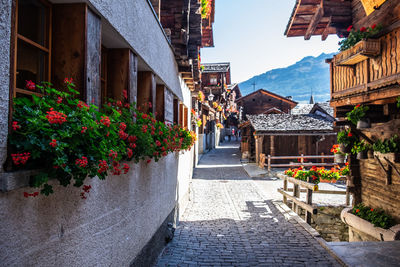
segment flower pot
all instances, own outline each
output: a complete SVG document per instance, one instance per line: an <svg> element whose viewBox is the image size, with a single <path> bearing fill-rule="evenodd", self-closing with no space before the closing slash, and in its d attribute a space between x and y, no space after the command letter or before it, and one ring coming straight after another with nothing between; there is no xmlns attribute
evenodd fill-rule
<svg viewBox="0 0 400 267"><path fill-rule="evenodd" d="M366 39L360 41L352 47L334 56L335 65L354 65L370 57L378 56L381 52L381 47L380 40L372 39Z"/></svg>
<svg viewBox="0 0 400 267"><path fill-rule="evenodd" d="M362 118L364 119L360 119L357 123L357 129L366 129L371 128L371 123L369 118Z"/></svg>
<svg viewBox="0 0 400 267"><path fill-rule="evenodd" d="M362 151L358 153L357 152L357 157L355 157L359 160L368 159L368 155L367 151Z"/></svg>
<svg viewBox="0 0 400 267"><path fill-rule="evenodd" d="M341 144L340 147L340 151L344 153L351 153L351 146L349 145L347 146L343 144Z"/></svg>
<svg viewBox="0 0 400 267"><path fill-rule="evenodd" d="M334 154L334 162L337 163L344 163L345 161L346 156L345 154L341 154L337 153L338 154Z"/></svg>

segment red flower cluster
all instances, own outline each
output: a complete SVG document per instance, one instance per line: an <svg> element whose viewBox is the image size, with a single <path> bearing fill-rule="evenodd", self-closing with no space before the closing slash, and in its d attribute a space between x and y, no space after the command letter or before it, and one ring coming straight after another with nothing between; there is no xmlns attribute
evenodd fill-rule
<svg viewBox="0 0 400 267"><path fill-rule="evenodd" d="M128 158L132 158L133 154L133 151L129 148L127 148L127 154Z"/></svg>
<svg viewBox="0 0 400 267"><path fill-rule="evenodd" d="M70 84L73 83L73 79L71 78L65 78L64 81L64 83Z"/></svg>
<svg viewBox="0 0 400 267"><path fill-rule="evenodd" d="M36 87L35 83L30 80L28 81L26 81L26 88L32 91L34 91Z"/></svg>
<svg viewBox="0 0 400 267"><path fill-rule="evenodd" d="M148 117L148 115L146 114L142 114L142 119L147 119Z"/></svg>
<svg viewBox="0 0 400 267"><path fill-rule="evenodd" d="M110 150L109 154L109 158L110 157L114 159L118 156L118 153L112 150Z"/></svg>
<svg viewBox="0 0 400 267"><path fill-rule="evenodd" d="M98 167L99 165L98 173L102 173L107 171L108 169L108 165L106 161L105 160L101 160L100 159L99 163Z"/></svg>
<svg viewBox="0 0 400 267"><path fill-rule="evenodd" d="M120 130L118 134L119 134L119 136L122 140L126 140L127 139L129 135L122 130Z"/></svg>
<svg viewBox="0 0 400 267"><path fill-rule="evenodd" d="M119 128L120 130L125 131L126 127L127 127L125 123L123 122L121 122Z"/></svg>
<svg viewBox="0 0 400 267"><path fill-rule="evenodd" d="M60 125L67 121L67 116L64 114L60 112L54 111L52 107L49 112L48 110L46 117L48 120L50 124L60 124Z"/></svg>
<svg viewBox="0 0 400 267"><path fill-rule="evenodd" d="M124 174L127 174L128 173L130 168L128 164L124 163L122 169L124 170Z"/></svg>
<svg viewBox="0 0 400 267"><path fill-rule="evenodd" d="M31 197L35 197L39 195L39 192L29 193L25 192L23 193L25 198L27 198L31 196Z"/></svg>
<svg viewBox="0 0 400 267"><path fill-rule="evenodd" d="M333 147L331 148L331 152L335 154L338 154L336 153L340 152L340 145L338 144L337 144L333 145Z"/></svg>
<svg viewBox="0 0 400 267"><path fill-rule="evenodd" d="M123 96L126 100L128 97L127 90L123 90Z"/></svg>
<svg viewBox="0 0 400 267"><path fill-rule="evenodd" d="M84 185L83 188L83 193L82 191L80 195L82 199L87 199L86 195L84 194L89 193L90 193L91 187L92 189L91 185Z"/></svg>
<svg viewBox="0 0 400 267"><path fill-rule="evenodd" d="M57 140L56 139L52 139L52 141L48 144L53 147L53 148L57 146Z"/></svg>
<svg viewBox="0 0 400 267"><path fill-rule="evenodd" d="M83 168L87 166L88 162L87 157L82 156L82 158L80 159L76 159L75 164L80 167Z"/></svg>
<svg viewBox="0 0 400 267"><path fill-rule="evenodd" d="M62 103L63 99L60 97L57 98L57 102L58 104Z"/></svg>
<svg viewBox="0 0 400 267"><path fill-rule="evenodd" d="M23 153L12 154L11 153L12 159L15 165L19 165L22 164L22 165L26 164L26 163L30 157L30 153L28 152Z"/></svg>
<svg viewBox="0 0 400 267"><path fill-rule="evenodd" d="M353 135L349 130L348 135L348 137L352 137Z"/></svg>
<svg viewBox="0 0 400 267"><path fill-rule="evenodd" d="M81 132L81 133L85 133L87 129L87 127L83 126Z"/></svg>
<svg viewBox="0 0 400 267"><path fill-rule="evenodd" d="M102 116L100 122L107 127L109 127L111 123L111 122L108 116Z"/></svg>
<svg viewBox="0 0 400 267"><path fill-rule="evenodd" d="M18 123L19 122L15 121L12 123L12 127L14 131L15 131L21 128L20 124L19 126Z"/></svg>
<svg viewBox="0 0 400 267"><path fill-rule="evenodd" d="M77 107L81 109L85 108L87 111L89 108L89 106L84 102L83 101L79 101L77 105Z"/></svg>

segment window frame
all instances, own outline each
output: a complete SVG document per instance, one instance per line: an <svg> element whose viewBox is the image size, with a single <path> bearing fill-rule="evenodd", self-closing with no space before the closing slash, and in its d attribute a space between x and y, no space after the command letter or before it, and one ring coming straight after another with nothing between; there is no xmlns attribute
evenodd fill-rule
<svg viewBox="0 0 400 267"><path fill-rule="evenodd" d="M11 85L10 96L16 97L17 92L18 93L26 95L33 95L42 96L42 94L37 92L33 92L22 88L17 88L16 84L17 82L17 69L18 49L18 45L20 41L27 45L37 49L47 54L47 72L45 75L46 80L44 81L50 82L51 78L51 74L52 42L52 4L44 0L36 0L44 5L47 9L47 17L46 21L45 34L47 43L47 47L43 46L28 38L18 33L18 18L19 14L18 9L19 2L20 0L16 0L14 8L14 23L11 30L13 38L13 42L12 61L12 77L13 81L9 84Z"/></svg>

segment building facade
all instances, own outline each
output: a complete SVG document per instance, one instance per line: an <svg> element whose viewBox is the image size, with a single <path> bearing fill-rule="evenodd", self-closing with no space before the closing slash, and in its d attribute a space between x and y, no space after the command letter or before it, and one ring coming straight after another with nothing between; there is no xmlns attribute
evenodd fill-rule
<svg viewBox="0 0 400 267"><path fill-rule="evenodd" d="M50 180L55 192L48 197L24 198L23 192L28 190L29 178L36 171L18 171L10 168L10 154L7 141L11 123L13 97L41 95L25 89L25 81L30 80L36 83L48 81L58 88L62 85L64 78L72 78L82 100L100 106L108 98L120 99L125 89L128 99L139 107L148 103L148 111L156 114L158 120L181 125L188 129L192 128L189 112L192 106L192 93L200 77L200 56L202 20L207 20L211 24L209 13L203 18L200 11L200 2L196 0L184 1L108 1L8 0L2 2L0 36L2 43L0 49L1 63L0 107L2 115L0 122L0 224L2 240L0 251L0 262L5 265L76 266L100 265L119 266L150 266L163 247L188 200L194 157L193 151L169 154L158 162L130 164L131 170L128 174L117 177L109 175L105 181L94 179L86 182L93 188L86 201L79 198L80 189L70 186L65 188ZM207 38L206 45L211 45Z"/></svg>

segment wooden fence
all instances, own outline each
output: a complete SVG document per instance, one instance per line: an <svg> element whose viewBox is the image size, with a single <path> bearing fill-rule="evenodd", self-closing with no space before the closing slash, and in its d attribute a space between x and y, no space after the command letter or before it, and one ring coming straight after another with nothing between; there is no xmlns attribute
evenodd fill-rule
<svg viewBox="0 0 400 267"><path fill-rule="evenodd" d="M338 163L328 162L330 163L325 163L325 159L334 159L334 155L305 155L301 154L300 156L274 156L268 155L265 163L265 156L264 154L260 154L260 167L263 167L261 168L267 167L268 171L270 171L272 167L287 167L306 166L304 167L311 166L315 166L319 167L328 166L333 166L338 165ZM283 164L273 164L272 165L271 160L281 160L284 159L292 159L296 160L300 159L300 162L287 163ZM322 161L320 162L305 162L305 159L319 159Z"/></svg>
<svg viewBox="0 0 400 267"><path fill-rule="evenodd" d="M289 198L292 202L292 210L299 214L299 207L306 211L305 217L305 221L309 224L311 224L311 218L312 214L317 214L318 210L316 206L312 204L312 199L313 193L324 194L346 195L346 205L348 206L350 203L350 196L348 190L344 191L334 190L319 190L318 185L311 183L311 177L307 182L300 180L296 179L283 174L278 174L279 178L283 179L283 188L278 189L278 192L283 195L283 201L287 206ZM306 202L300 200L300 193L306 192ZM293 183L293 189L288 189L288 182ZM292 195L290 194L292 191Z"/></svg>

